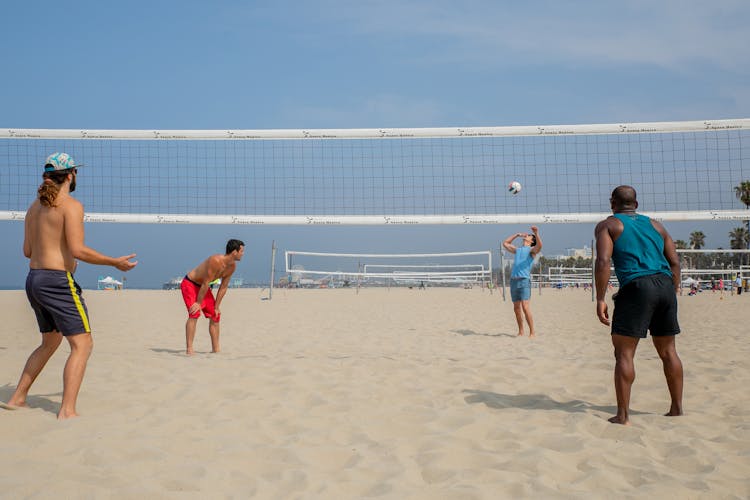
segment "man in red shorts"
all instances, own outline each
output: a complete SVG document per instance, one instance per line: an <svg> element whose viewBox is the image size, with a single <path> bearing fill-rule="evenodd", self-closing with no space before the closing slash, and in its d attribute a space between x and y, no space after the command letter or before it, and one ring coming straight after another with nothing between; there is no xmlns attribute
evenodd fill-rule
<svg viewBox="0 0 750 500"><path fill-rule="evenodd" d="M219 340L220 303L225 295L232 275L236 268L236 262L241 260L244 253L244 244L241 240L231 239L227 242L225 255L216 254L209 257L185 276L181 283L182 295L187 308L189 317L186 323L186 353L189 357L194 353L193 344L198 319L202 310L205 317L209 319L209 332L213 353L218 353L220 349ZM210 283L218 279L222 279L215 299L210 287Z"/></svg>

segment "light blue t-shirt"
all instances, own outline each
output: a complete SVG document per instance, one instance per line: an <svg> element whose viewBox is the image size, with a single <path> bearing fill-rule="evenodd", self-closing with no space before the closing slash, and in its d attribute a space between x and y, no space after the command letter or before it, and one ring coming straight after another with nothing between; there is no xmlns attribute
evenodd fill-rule
<svg viewBox="0 0 750 500"><path fill-rule="evenodd" d="M515 253L513 266L511 274L511 278L531 278L531 268L535 259L531 253L532 247L528 246L522 246L524 247L517 248Z"/></svg>
<svg viewBox="0 0 750 500"><path fill-rule="evenodd" d="M664 253L664 239L653 226L649 217L638 214L624 214L619 213L613 215L623 223L624 228L622 233L614 243L612 258L618 280L621 287L638 277L662 273L671 277L672 273Z"/></svg>

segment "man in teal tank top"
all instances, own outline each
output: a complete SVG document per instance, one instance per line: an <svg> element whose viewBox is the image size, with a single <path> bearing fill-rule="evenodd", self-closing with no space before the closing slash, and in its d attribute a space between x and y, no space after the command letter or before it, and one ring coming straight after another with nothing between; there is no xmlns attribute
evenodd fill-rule
<svg viewBox="0 0 750 500"><path fill-rule="evenodd" d="M662 224L636 212L638 205L635 189L630 186L618 186L612 193L610 200L613 215L600 222L595 228L596 244L595 283L596 287L597 315L601 323L610 326L616 361L614 378L617 401L617 414L609 422L629 425L629 405L631 389L635 376L633 360L638 343L650 331L653 343L662 361L671 400L668 416L682 416L683 367L675 347L675 337L680 331L677 316L677 293L680 282L680 265L674 242ZM610 276L610 265L613 264L620 288L613 296L615 307L611 323L605 298Z"/></svg>

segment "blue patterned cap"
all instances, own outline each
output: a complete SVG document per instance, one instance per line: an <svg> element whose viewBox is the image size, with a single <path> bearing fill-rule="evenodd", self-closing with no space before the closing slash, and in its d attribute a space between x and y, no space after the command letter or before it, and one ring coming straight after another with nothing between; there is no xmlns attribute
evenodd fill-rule
<svg viewBox="0 0 750 500"><path fill-rule="evenodd" d="M45 164L45 172L69 170L83 166L75 163L72 157L65 153L56 152L47 157Z"/></svg>

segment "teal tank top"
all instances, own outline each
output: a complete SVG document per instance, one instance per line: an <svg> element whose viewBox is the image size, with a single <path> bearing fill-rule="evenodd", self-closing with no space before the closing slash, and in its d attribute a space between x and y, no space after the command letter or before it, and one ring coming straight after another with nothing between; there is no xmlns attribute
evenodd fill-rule
<svg viewBox="0 0 750 500"><path fill-rule="evenodd" d="M624 225L623 232L614 243L612 258L619 283L621 287L638 277L662 273L671 277L672 273L664 254L664 239L653 226L649 217L638 214L614 214Z"/></svg>

